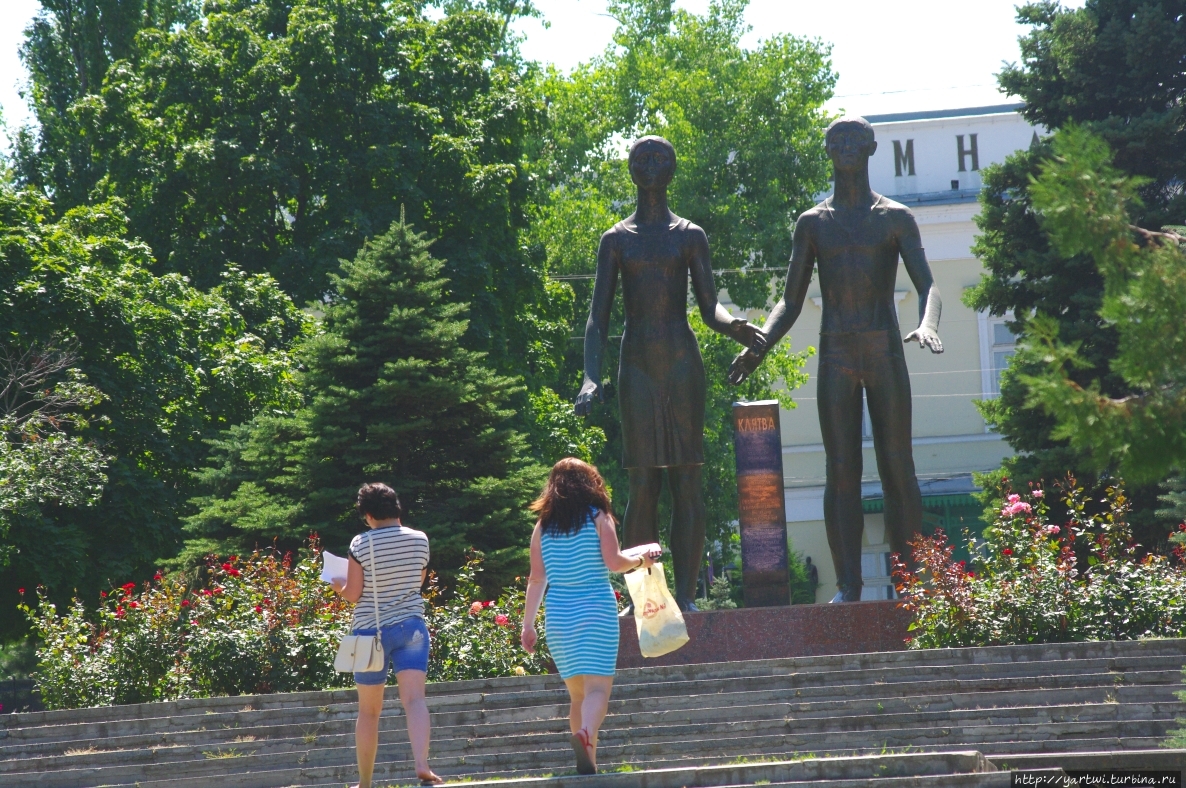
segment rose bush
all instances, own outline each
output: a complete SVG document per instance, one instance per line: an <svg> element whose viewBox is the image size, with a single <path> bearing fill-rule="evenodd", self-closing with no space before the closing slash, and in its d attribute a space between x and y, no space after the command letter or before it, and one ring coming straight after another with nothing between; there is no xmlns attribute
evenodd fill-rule
<svg viewBox="0 0 1186 788"><path fill-rule="evenodd" d="M35 681L46 708L65 708L220 695L319 689L350 684L349 677L336 674L331 666L338 642L348 623L351 607L320 580L320 550L315 538L300 555L257 552L248 557L209 561L202 571L194 575L157 576L141 586L131 583L103 592L97 610L91 611L77 599L62 616L38 589L36 607L22 605L40 643Z"/></svg>
<svg viewBox="0 0 1186 788"><path fill-rule="evenodd" d="M434 578L430 578L426 619L432 637L428 681L448 681L514 675L542 674L548 672L552 664L540 626L540 639L534 655L527 654L520 646L519 638L525 601L524 581L519 577L497 600L482 600L477 576L481 571L481 554L471 552L464 568L458 572L454 593L447 599Z"/></svg>
<svg viewBox="0 0 1186 788"><path fill-rule="evenodd" d="M1175 548L1172 558L1147 552L1134 542L1126 519L1128 504L1120 485L1106 489L1103 513L1093 513L1084 491L1070 478L1064 487L1069 519L1061 524L1049 522L1044 490L1034 489L1027 495L1007 493L1002 509L981 540L968 538L972 556L970 563L952 560L953 548L940 528L931 537L919 536L911 544L918 571L910 572L895 555L895 577L903 605L914 613L909 645L914 648L1174 637L1186 636L1186 570L1182 545ZM1186 523L1178 531L1186 533Z"/></svg>
<svg viewBox="0 0 1186 788"><path fill-rule="evenodd" d="M36 604L20 606L31 621L39 643L35 681L45 708L70 708L195 697L315 690L353 685L352 675L335 673L332 662L341 636L348 631L353 607L320 580L320 547L315 537L298 555L261 551L246 557L213 558L195 575L156 576L145 584L128 583L101 593L98 608L91 611L78 599L63 614L38 590ZM480 556L474 555L461 574L459 584L447 601L434 576L428 588L426 617L433 639L429 671L430 681L546 672L550 662L543 648L532 658L517 646L523 599L522 587L512 588L497 601L477 602Z"/></svg>

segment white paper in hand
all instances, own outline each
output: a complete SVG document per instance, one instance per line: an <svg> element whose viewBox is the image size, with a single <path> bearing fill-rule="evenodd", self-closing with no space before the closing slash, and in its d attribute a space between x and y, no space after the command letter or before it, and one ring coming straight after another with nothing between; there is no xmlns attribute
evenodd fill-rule
<svg viewBox="0 0 1186 788"><path fill-rule="evenodd" d="M662 549L660 545L656 543L649 543L621 550L622 554L630 558L638 558L644 555L657 555L662 553Z"/></svg>
<svg viewBox="0 0 1186 788"><path fill-rule="evenodd" d="M323 550L323 568L320 577L324 582L331 583L335 579L346 580L348 573L348 562L346 558L340 557L333 554L327 550Z"/></svg>

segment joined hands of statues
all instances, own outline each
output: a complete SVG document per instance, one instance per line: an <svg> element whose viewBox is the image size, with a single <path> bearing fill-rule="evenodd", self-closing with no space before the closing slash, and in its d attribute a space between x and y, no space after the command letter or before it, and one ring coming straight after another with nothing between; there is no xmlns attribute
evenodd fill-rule
<svg viewBox="0 0 1186 788"><path fill-rule="evenodd" d="M733 322L746 324L737 328L736 339L748 348L736 356L730 364L728 379L731 385L738 385L757 369L767 353L769 344L766 336L760 329L746 321L738 321Z"/></svg>
<svg viewBox="0 0 1186 788"><path fill-rule="evenodd" d="M924 347L931 349L932 353L939 354L943 353L944 349L941 340L935 331L925 326L921 326L913 331L904 338L904 343L909 343L913 341L918 341L921 350Z"/></svg>

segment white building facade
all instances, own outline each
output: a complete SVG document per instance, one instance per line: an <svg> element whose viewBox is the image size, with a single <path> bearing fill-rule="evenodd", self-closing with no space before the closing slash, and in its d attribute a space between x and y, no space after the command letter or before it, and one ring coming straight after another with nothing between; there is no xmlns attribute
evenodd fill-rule
<svg viewBox="0 0 1186 788"><path fill-rule="evenodd" d="M872 189L909 207L917 219L930 266L944 302L940 331L946 353L936 355L913 344L906 349L913 399L913 448L924 504L924 533L939 527L958 535L966 525L978 534L981 507L973 498L972 472L994 469L1013 450L987 427L972 402L996 396L999 371L1013 351L1013 338L1001 318L991 318L967 308L960 299L964 291L979 281L983 266L972 253L982 169L1033 143L1042 131L1021 118L1016 104L945 111L869 116L879 146L869 165ZM835 593L835 575L823 524L824 452L816 407L816 357L808 361L809 382L793 394L800 407L781 413L788 534L795 550L813 559L821 582L816 602L827 602ZM862 599L885 599L893 596L878 479L869 423L866 416L863 488L865 524L862 570L865 584ZM821 311L817 276L799 319L785 340L796 349L817 345ZM917 327L919 300L903 266L899 266L896 296L903 335Z"/></svg>

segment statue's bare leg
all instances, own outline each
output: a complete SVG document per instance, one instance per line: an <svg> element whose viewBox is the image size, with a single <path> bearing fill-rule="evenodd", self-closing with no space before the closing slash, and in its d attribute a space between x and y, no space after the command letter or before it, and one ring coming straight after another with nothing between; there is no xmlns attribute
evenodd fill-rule
<svg viewBox="0 0 1186 788"><path fill-rule="evenodd" d="M825 527L837 577L837 584L844 601L859 601L862 586L861 571L861 553L864 524L861 502L862 450L862 389L860 376L856 368L859 358L852 335L821 336L821 356L817 378L817 402L826 460L826 482L824 496ZM829 345L842 342L844 346L829 353Z"/></svg>
<svg viewBox="0 0 1186 788"><path fill-rule="evenodd" d="M702 487L702 465L686 465L668 468L668 477L671 488L673 509L670 533L670 546L673 562L677 604L684 610L694 601L703 558L706 534L706 515Z"/></svg>
<svg viewBox="0 0 1186 788"><path fill-rule="evenodd" d="M901 343L890 333L885 355L869 353L875 361L866 368L867 399L873 431L877 465L883 488L886 537L892 551L898 553L908 566L913 566L911 550L908 543L922 527L922 503L912 452L912 416L910 382Z"/></svg>
<svg viewBox="0 0 1186 788"><path fill-rule="evenodd" d="M662 487L662 468L628 468L629 486L629 497L622 527L622 544L624 548L659 541L658 516L658 505Z"/></svg>

